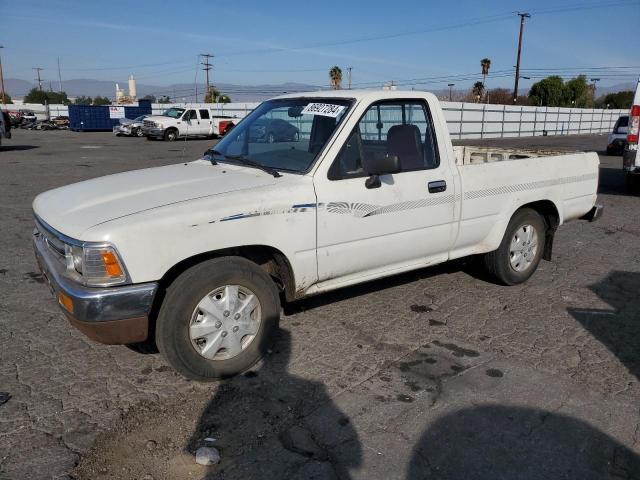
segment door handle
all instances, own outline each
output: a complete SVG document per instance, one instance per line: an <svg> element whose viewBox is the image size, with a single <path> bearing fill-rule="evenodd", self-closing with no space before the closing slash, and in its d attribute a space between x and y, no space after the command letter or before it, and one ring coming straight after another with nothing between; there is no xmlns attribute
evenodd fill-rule
<svg viewBox="0 0 640 480"><path fill-rule="evenodd" d="M438 180L440 181L433 181L428 183L428 189L429 193L438 193L446 191L447 186L446 181L442 180Z"/></svg>

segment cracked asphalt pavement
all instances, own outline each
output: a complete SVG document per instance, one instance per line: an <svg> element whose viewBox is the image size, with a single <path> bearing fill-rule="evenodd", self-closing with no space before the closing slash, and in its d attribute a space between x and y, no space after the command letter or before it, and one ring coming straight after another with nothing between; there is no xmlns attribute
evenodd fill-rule
<svg viewBox="0 0 640 480"><path fill-rule="evenodd" d="M97 345L72 328L58 309L38 273L31 246L31 202L36 194L48 189L101 175L193 159L210 145L209 141L152 142L135 138L116 138L109 134L19 130L0 149L0 245L4 254L0 262L0 479L184 479L188 478L395 479L510 479L519 478L640 479L640 247L640 197L625 191L620 158L603 156L607 136L591 135L474 141L465 143L600 151L600 198L606 213L597 223L575 222L563 226L556 236L553 262L542 262L538 272L524 285L504 288L485 281L468 262L454 262L314 297L288 307L270 354L249 373L224 382L209 384L190 383L174 373L159 355L135 353L125 347ZM219 465L206 467L195 464L194 453L199 446L215 446L223 458Z"/></svg>

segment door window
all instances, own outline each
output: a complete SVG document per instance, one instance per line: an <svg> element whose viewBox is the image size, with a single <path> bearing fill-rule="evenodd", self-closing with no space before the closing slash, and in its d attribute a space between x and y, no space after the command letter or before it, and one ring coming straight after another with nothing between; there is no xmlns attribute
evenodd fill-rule
<svg viewBox="0 0 640 480"><path fill-rule="evenodd" d="M201 109L199 110L201 119L205 120L210 119L209 111L205 109Z"/></svg>
<svg viewBox="0 0 640 480"><path fill-rule="evenodd" d="M329 170L329 180L367 176L367 159L381 155L396 155L400 161L401 172L438 168L439 160L433 125L426 103L418 100L381 102L371 105L360 120Z"/></svg>
<svg viewBox="0 0 640 480"><path fill-rule="evenodd" d="M183 119L183 120L187 121L192 120L197 120L197 114L195 110L189 110L184 114Z"/></svg>

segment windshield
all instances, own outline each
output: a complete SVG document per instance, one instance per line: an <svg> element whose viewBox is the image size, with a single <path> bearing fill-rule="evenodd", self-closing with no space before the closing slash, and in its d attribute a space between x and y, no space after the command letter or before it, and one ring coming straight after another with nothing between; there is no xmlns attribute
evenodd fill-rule
<svg viewBox="0 0 640 480"><path fill-rule="evenodd" d="M173 118L180 118L183 113L186 109L172 107L163 112L162 116L167 116Z"/></svg>
<svg viewBox="0 0 640 480"><path fill-rule="evenodd" d="M233 157L240 157L265 167L292 172L305 172L311 167L316 157L325 146L348 111L353 101L349 99L337 98L291 98L266 101L261 104L222 139L213 149L221 155L227 157L215 160L233 161Z"/></svg>

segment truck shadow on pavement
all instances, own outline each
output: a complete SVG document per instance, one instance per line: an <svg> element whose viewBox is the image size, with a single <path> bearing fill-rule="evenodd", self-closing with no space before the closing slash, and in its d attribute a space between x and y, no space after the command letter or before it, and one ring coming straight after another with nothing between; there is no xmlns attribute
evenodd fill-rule
<svg viewBox="0 0 640 480"><path fill-rule="evenodd" d="M445 479L449 480L554 479L599 480L610 479L640 479L640 456L611 437L580 420L545 410L501 405L484 405L455 411L435 421L422 436L414 449L406 474L406 480Z"/></svg>
<svg viewBox="0 0 640 480"><path fill-rule="evenodd" d="M632 189L627 185L626 178L621 165L619 168L615 168L601 165L599 172L599 179L598 194L629 196L640 195L640 189L637 185Z"/></svg>
<svg viewBox="0 0 640 480"><path fill-rule="evenodd" d="M221 383L218 390L205 407L194 431L185 446L186 453L193 455L201 446L213 446L221 451L222 464L208 467L205 479L259 478L288 479L349 479L349 470L361 464L362 453L358 436L350 421L333 402L324 385L292 374L288 371L291 352L291 333L280 329L272 351L267 357L262 367ZM341 438L339 461L335 449L324 442L329 439ZM314 412L322 408L322 422L314 421Z"/></svg>
<svg viewBox="0 0 640 480"><path fill-rule="evenodd" d="M611 309L583 309L571 308L567 310L577 320L598 340L603 344L624 364L631 374L640 380L640 272L612 271L601 281L589 288L611 307Z"/></svg>
<svg viewBox="0 0 640 480"><path fill-rule="evenodd" d="M3 145L5 146L0 146L0 152L17 151L21 151L35 149L39 148L39 146L31 145Z"/></svg>

